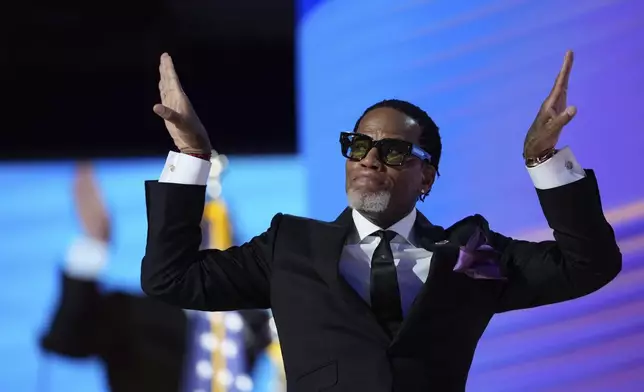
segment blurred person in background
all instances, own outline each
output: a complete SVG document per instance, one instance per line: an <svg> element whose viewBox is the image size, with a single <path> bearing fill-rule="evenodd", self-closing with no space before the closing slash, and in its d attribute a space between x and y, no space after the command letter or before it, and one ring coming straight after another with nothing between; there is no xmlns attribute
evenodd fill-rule
<svg viewBox="0 0 644 392"><path fill-rule="evenodd" d="M104 363L110 390L114 392L146 391L179 392L186 346L187 320L183 310L165 304L148 297L124 292L104 292L98 279L109 261L109 249L112 236L110 217L97 184L91 163L80 163L76 169L73 194L77 212L84 234L73 242L65 256L61 277L62 281L60 295L52 320L41 340L41 347L47 352L74 358L98 357Z"/></svg>
<svg viewBox="0 0 644 392"><path fill-rule="evenodd" d="M148 229L146 252L142 262L142 288L149 295L176 306L211 311L271 307L278 329L289 391L463 391L477 343L494 314L562 302L590 294L612 281L621 270L622 259L612 228L604 217L594 171L582 169L569 148L555 149L562 129L576 115L576 108L567 104L567 88L574 55L568 51L555 83L524 138L523 155L544 214L554 233L555 241L532 242L515 240L492 231L482 215L472 215L445 229L429 222L414 206L426 198L435 182L442 148L438 127L423 110L406 101L386 100L367 108L350 132L340 133L340 148L346 160L346 189L349 207L332 223L280 214L275 215L268 230L242 245L224 250L199 250L200 232L211 144L207 133L183 90L169 55L162 54L160 68L160 103L153 110L162 118L179 151L170 153L158 181L146 181Z"/></svg>
<svg viewBox="0 0 644 392"><path fill-rule="evenodd" d="M200 390L218 392L242 392L250 390L252 382L247 374L252 362L270 344L270 332L267 328L269 317L264 311L248 311L239 313L215 314L203 312L186 312L148 297L127 292L105 292L101 287L99 279L108 262L111 239L111 220L99 189L91 163L77 164L73 193L77 212L84 234L76 239L68 249L61 275L62 280L60 297L52 319L41 340L41 346L46 352L73 358L98 357L105 365L110 390L114 392L144 391L175 392ZM221 189L219 178L224 165L211 169L209 192L211 196L206 204L203 223L204 235L202 249L217 246L229 247L232 240L228 212L219 196ZM226 384L228 373L238 376ZM212 376L222 374L219 378Z"/></svg>

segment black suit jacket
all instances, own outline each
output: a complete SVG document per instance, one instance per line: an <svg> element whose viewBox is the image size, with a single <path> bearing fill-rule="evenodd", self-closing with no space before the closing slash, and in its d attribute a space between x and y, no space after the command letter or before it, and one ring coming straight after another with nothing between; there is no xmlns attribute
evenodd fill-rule
<svg viewBox="0 0 644 392"><path fill-rule="evenodd" d="M100 358L105 365L111 392L138 392L143 391L176 392L180 390L186 346L187 318L181 309L148 297L121 292L101 293L95 281L76 279L63 274L61 294L52 319L40 342L42 348L47 352L69 357L82 358L93 356Z"/></svg>
<svg viewBox="0 0 644 392"><path fill-rule="evenodd" d="M272 308L278 328L290 392L305 391L463 391L478 340L495 313L564 301L591 293L610 282L621 270L621 256L612 229L603 216L597 184L593 172L589 170L585 179L554 189L537 191L544 212L557 240L537 243L513 240L490 230L485 219L479 215L468 217L447 229L432 225L419 213L414 232L420 236L420 245L434 252L428 278L396 336L392 340L379 325L369 307L338 273L338 261L347 235L354 227L349 209L331 223L279 214L274 217L268 230L245 244L225 251L199 251L201 218L205 187L151 182L146 183L148 234L146 251L142 264L142 287L147 294L177 306L210 310L225 310L251 308ZM501 253L501 268L508 280L479 280L453 271L459 247L464 244L477 227L484 231L490 244ZM447 244L438 247L434 244L446 240Z"/></svg>

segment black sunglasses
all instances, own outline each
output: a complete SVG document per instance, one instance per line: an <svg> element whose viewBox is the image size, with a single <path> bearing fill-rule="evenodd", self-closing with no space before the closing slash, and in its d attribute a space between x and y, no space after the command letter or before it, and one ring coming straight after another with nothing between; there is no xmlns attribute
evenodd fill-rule
<svg viewBox="0 0 644 392"><path fill-rule="evenodd" d="M369 136L363 134L352 132L341 132L340 139L342 154L345 158L354 161L359 161L365 158L372 148L376 148L380 159L386 166L403 166L409 157L414 156L430 164L431 155L421 148L410 142L398 139L387 138L378 140L374 140Z"/></svg>

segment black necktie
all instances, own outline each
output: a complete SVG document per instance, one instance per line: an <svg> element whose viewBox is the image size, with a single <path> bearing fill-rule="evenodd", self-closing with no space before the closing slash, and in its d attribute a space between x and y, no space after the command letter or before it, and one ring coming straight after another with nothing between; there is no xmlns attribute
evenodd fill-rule
<svg viewBox="0 0 644 392"><path fill-rule="evenodd" d="M390 244L390 242L397 234L392 231L379 231L374 234L380 237L381 240L376 249L373 255L371 263L370 292L372 309L378 320L385 329L390 332L392 337L396 334L402 321L402 309L396 269Z"/></svg>

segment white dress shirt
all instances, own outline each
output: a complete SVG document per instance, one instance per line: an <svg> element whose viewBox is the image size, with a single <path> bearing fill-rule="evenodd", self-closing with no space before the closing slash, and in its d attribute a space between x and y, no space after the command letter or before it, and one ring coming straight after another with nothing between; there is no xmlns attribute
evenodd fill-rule
<svg viewBox="0 0 644 392"><path fill-rule="evenodd" d="M411 213L387 229L397 233L391 245L397 270L403 313L407 313L413 301L427 278L432 257L432 253L424 249L416 248L413 228L417 213L415 208ZM339 267L340 272L345 279L368 304L370 301L370 267L371 259L380 239L372 234L376 231L383 229L370 222L357 211L353 211L353 218L356 228L356 233L348 238L342 252ZM527 169L535 187L543 190L562 186L584 178L586 174L567 146L558 152L549 160L535 167ZM206 185L211 165L209 161L176 152L170 152L160 177L159 182L193 185Z"/></svg>
<svg viewBox="0 0 644 392"><path fill-rule="evenodd" d="M416 220L417 211L415 209L405 217L387 229L397 234L390 243L397 272L403 315L406 315L414 300L428 276L432 256L432 252L416 247L413 227ZM352 214L356 231L349 236L343 249L339 264L340 273L348 283L370 305L370 279L371 261L376 248L382 239L372 234L382 229L368 220L357 211L353 209Z"/></svg>

